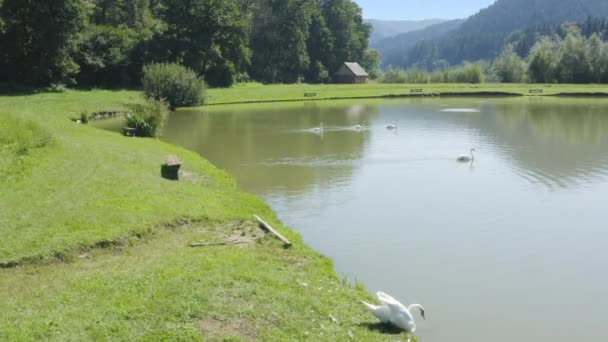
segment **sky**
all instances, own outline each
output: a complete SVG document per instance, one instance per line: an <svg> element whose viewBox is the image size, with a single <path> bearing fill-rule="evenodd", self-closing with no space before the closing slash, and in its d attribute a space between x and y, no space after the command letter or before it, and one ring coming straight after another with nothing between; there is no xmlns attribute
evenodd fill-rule
<svg viewBox="0 0 608 342"><path fill-rule="evenodd" d="M465 18L492 4L496 0L355 0L363 10L363 18L368 19L401 20L410 20L433 19L437 18L442 19L450 19Z"/></svg>

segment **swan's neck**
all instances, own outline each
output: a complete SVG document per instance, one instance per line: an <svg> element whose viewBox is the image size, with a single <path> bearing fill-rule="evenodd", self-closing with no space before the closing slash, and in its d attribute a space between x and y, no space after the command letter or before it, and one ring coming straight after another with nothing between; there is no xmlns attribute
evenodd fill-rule
<svg viewBox="0 0 608 342"><path fill-rule="evenodd" d="M471 156L471 160L475 159L474 158L473 150L470 151Z"/></svg>

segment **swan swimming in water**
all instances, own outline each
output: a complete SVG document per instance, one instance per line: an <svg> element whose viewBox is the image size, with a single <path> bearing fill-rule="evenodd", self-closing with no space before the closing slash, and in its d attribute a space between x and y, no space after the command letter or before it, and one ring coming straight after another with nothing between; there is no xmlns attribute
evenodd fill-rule
<svg viewBox="0 0 608 342"><path fill-rule="evenodd" d="M398 120L396 120L394 124L387 124L385 127L386 129L391 130L397 129L398 126L397 125Z"/></svg>
<svg viewBox="0 0 608 342"><path fill-rule="evenodd" d="M382 303L379 305L375 305L362 301L362 302L368 309L371 312L383 323L389 323L399 328L408 332L414 332L416 328L415 321L412 314L412 309L418 309L423 319L425 319L425 309L419 304L413 304L407 307L386 293L379 291L376 293L378 300Z"/></svg>
<svg viewBox="0 0 608 342"><path fill-rule="evenodd" d="M315 127L310 130L313 132L320 133L322 132L324 128L323 126L323 122L321 122L319 127Z"/></svg>
<svg viewBox="0 0 608 342"><path fill-rule="evenodd" d="M363 120L362 124L358 124L352 127L356 130L362 130L366 128L365 126L366 122L364 121Z"/></svg>
<svg viewBox="0 0 608 342"><path fill-rule="evenodd" d="M475 149L473 147L470 151L470 155L464 155L464 154L457 157L457 161L463 162L467 162L475 160L474 159L473 151L474 153L475 151Z"/></svg>

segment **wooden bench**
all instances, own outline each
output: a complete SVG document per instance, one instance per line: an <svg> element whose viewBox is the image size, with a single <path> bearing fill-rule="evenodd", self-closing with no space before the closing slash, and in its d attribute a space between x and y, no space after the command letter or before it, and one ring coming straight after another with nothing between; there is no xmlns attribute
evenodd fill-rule
<svg viewBox="0 0 608 342"><path fill-rule="evenodd" d="M414 88L409 91L412 93L419 93L423 92L423 89L419 88Z"/></svg>
<svg viewBox="0 0 608 342"><path fill-rule="evenodd" d="M122 130L123 135L128 136L135 137L137 129L136 128L128 127L123 127Z"/></svg>
<svg viewBox="0 0 608 342"><path fill-rule="evenodd" d="M316 97L317 95L317 93L315 92L311 92L307 93L304 93L304 96L307 97Z"/></svg>
<svg viewBox="0 0 608 342"><path fill-rule="evenodd" d="M531 89L530 88L529 93L533 94L534 93L538 94L543 93L543 90L541 89Z"/></svg>
<svg viewBox="0 0 608 342"><path fill-rule="evenodd" d="M169 155L167 158L165 163L161 165L161 177L166 179L173 180L179 180L179 170L181 166L181 163L178 158L174 155Z"/></svg>

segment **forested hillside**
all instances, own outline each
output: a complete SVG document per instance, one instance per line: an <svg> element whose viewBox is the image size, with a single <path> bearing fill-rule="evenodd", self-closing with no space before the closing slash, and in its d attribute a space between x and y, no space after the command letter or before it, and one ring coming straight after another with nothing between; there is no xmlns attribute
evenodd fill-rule
<svg viewBox="0 0 608 342"><path fill-rule="evenodd" d="M436 24L423 29L405 33L392 37L383 39L375 43L371 42L370 44L372 48L378 49L382 55L382 62L383 66L397 66L402 64L404 52L413 47L416 43L440 37L458 28L465 21L458 19Z"/></svg>
<svg viewBox="0 0 608 342"><path fill-rule="evenodd" d="M497 56L505 44L505 40L515 31L521 31L533 27L558 25L564 22L583 22L589 17L608 17L608 1L604 0L499 0L492 5L467 19L459 28L441 36L435 39L420 41L410 48L395 53L402 57L394 61L393 65L401 67L408 67L415 66L431 70L438 61L444 61L451 65L457 65L465 61L473 61L483 59L492 59Z"/></svg>
<svg viewBox="0 0 608 342"><path fill-rule="evenodd" d="M309 82L325 82L343 61L352 61L372 64L376 62L367 51L371 27L363 22L360 8L353 0L28 0L0 0L0 82L40 86L56 83L74 84L86 86L131 86L139 84L143 65L153 62L177 62L195 70L212 86L228 86L236 81L251 79L264 82L293 82L303 79Z"/></svg>
<svg viewBox="0 0 608 342"><path fill-rule="evenodd" d="M446 21L441 19L413 20L385 20L369 19L364 21L372 26L372 30L370 40L370 45L373 45L382 39L413 31L421 30L432 25L439 24Z"/></svg>

